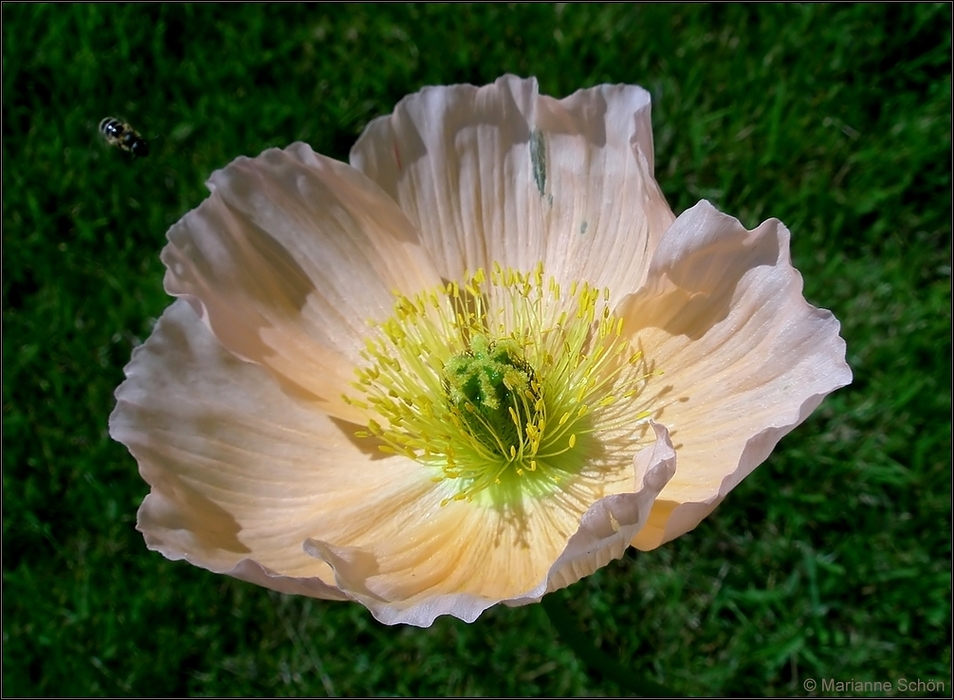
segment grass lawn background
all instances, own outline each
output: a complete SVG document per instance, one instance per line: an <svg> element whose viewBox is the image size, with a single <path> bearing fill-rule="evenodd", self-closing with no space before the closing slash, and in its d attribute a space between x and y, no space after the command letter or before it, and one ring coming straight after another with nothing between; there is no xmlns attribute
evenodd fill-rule
<svg viewBox="0 0 954 700"><path fill-rule="evenodd" d="M125 447L108 439L106 426L124 365L167 304L159 255L169 226L206 197L205 178L234 158L300 140L341 161L367 122L425 84L489 83L504 72L537 76L543 93L559 96L602 82L639 83L652 92L657 178L677 214L704 197L751 228L772 215L787 223L808 299L841 319L855 383L837 392L695 531L650 553L631 553L563 593L566 609L585 637L618 663L685 693L803 695L805 679L855 681L935 680L951 687L951 5L755 6L520 5L516 6L3 5L3 689L4 695L617 694L627 689L585 668L554 631L541 606L491 609L472 625L443 617L430 629L381 626L359 605L283 596L149 553L134 527L136 509L148 490ZM151 156L138 162L101 142L96 125L105 115L125 118L150 140Z"/></svg>

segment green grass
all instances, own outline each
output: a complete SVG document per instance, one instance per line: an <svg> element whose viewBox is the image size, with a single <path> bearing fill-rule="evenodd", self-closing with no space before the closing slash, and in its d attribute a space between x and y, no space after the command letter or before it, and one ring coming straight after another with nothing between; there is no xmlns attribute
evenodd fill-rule
<svg viewBox="0 0 954 700"><path fill-rule="evenodd" d="M658 178L677 213L705 197L751 226L772 215L788 224L808 299L841 318L855 381L831 397L694 532L649 554L630 554L564 592L570 617L609 657L678 691L696 694L801 695L807 678L848 681L937 680L951 686L951 4L830 6L295 6L3 5L3 691L5 695L616 694L627 689L585 668L556 634L541 606L493 609L471 625L443 617L430 629L379 626L361 606L282 596L149 553L134 528L135 511L148 489L126 449L108 438L106 424L123 366L166 305L159 254L167 227L205 198L204 178L237 156L300 139L342 160L366 123L424 85L491 81L504 72L538 76L544 93L560 96L600 82L640 83L652 92ZM135 162L101 143L95 127L108 114L128 119L151 141L151 157Z"/></svg>

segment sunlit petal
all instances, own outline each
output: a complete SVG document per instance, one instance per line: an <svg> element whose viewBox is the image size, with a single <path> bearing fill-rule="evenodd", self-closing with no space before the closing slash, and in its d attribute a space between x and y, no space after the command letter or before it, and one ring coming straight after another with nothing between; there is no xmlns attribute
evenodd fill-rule
<svg viewBox="0 0 954 700"><path fill-rule="evenodd" d="M412 292L440 281L419 243L417 233L397 206L376 185L350 167L312 152L307 145L298 143L283 150L271 149L254 159L240 158L211 176L209 183L213 195L171 228L162 258L168 268L164 285L170 294L188 298L225 347L240 357L265 365L288 387L316 397L330 413L351 418L352 412L338 401L342 386L351 382L370 319L387 317L391 310L393 291Z"/></svg>
<svg viewBox="0 0 954 700"><path fill-rule="evenodd" d="M578 279L614 291L636 289L645 275L651 249L674 218L654 179L649 93L637 86L605 85L578 91L561 101L539 94L536 81L504 76L493 84L478 88L468 85L425 89L400 101L393 115L373 120L351 152L351 162L382 186L400 205L420 231L442 273L451 280L497 262L526 272L542 261L548 272L567 284Z"/></svg>
<svg viewBox="0 0 954 700"><path fill-rule="evenodd" d="M736 485L766 458L781 438L808 417L828 393L851 382L851 372L845 360L845 342L838 336L840 325L830 312L810 306L802 295L802 279L789 260L789 230L773 219L750 231L704 201L681 215L662 239L653 259L646 287L626 300L621 311L648 357L656 358L664 374L651 386L653 416L669 427L679 460L679 469L662 493L647 527L633 542L642 549L654 547L694 528Z"/></svg>

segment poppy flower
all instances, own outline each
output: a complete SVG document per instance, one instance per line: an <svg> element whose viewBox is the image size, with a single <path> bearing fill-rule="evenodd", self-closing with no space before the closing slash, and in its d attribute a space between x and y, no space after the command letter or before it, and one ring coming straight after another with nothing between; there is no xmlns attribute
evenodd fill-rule
<svg viewBox="0 0 954 700"><path fill-rule="evenodd" d="M850 374L836 318L808 304L789 255L789 231L774 218L750 230L704 201L675 217L654 180L649 94L636 86L600 85L559 100L539 94L536 81L504 76L489 86L426 87L368 125L345 164L316 154L303 142L235 161L210 177L211 196L169 229L164 287L176 299L128 365L110 421L110 434L129 448L150 488L137 519L148 547L168 557L287 593L363 603L381 622L426 626L445 613L470 622L492 604L530 604L621 556L629 546L649 550L691 530Z"/></svg>

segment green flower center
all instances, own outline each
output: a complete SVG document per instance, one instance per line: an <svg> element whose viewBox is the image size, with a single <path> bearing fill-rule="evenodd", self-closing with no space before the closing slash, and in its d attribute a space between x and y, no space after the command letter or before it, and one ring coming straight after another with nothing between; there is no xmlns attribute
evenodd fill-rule
<svg viewBox="0 0 954 700"><path fill-rule="evenodd" d="M551 278L544 278L541 266L529 274L495 266L489 276L479 269L462 287L456 283L411 297L398 295L392 317L377 326L362 355L368 364L357 371L356 395L345 395L344 400L368 413L367 429L357 432L358 437L376 437L383 452L406 456L434 470L434 481L449 481L456 487L449 498L464 499L487 496L497 501L547 493L614 451L620 453L619 463L630 462L638 442L636 434L651 413L639 407L637 399L652 373L623 331L623 320L609 313L609 292L573 283L568 294Z"/></svg>
<svg viewBox="0 0 954 700"><path fill-rule="evenodd" d="M485 335L479 334L471 339L469 351L453 356L447 363L445 369L446 391L451 410L461 418L474 438L490 450L505 456L511 447L526 441L525 426L538 425L540 412L536 407L543 397L531 367L522 356L516 343L508 339L492 343Z"/></svg>

